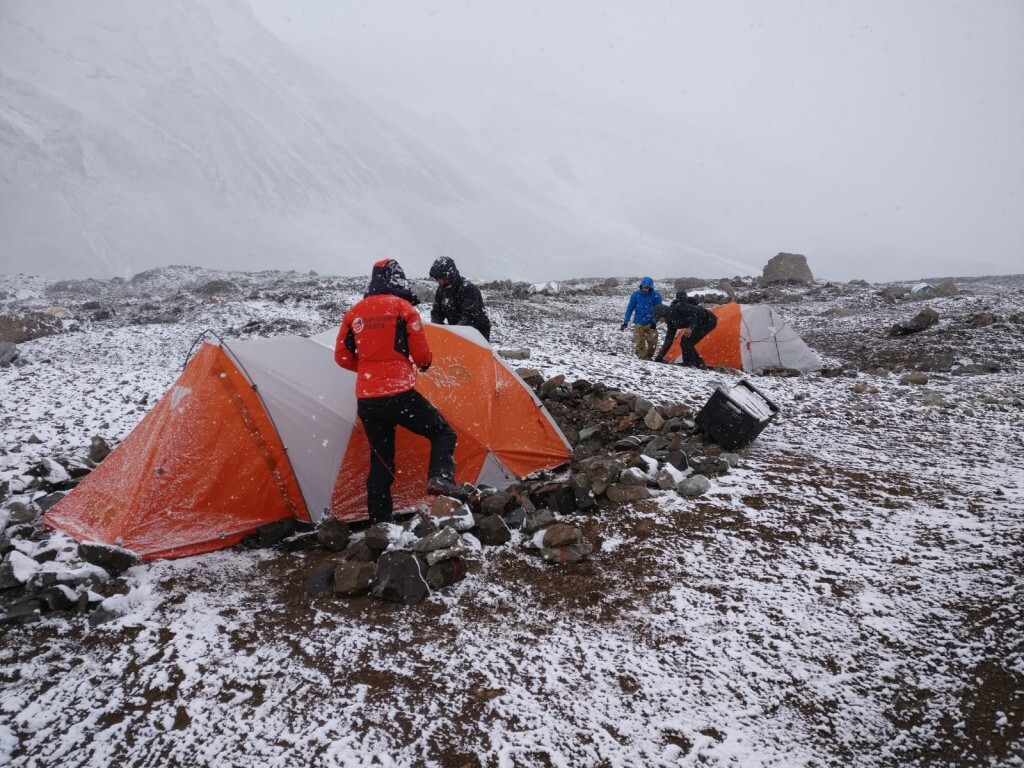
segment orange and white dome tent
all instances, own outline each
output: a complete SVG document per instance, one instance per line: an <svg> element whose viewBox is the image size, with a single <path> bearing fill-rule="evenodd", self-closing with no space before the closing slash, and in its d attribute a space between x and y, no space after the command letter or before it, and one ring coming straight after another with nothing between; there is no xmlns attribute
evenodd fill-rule
<svg viewBox="0 0 1024 768"><path fill-rule="evenodd" d="M287 518L316 523L332 515L343 522L366 519L365 486L370 450L356 413L355 374L336 365L333 356L336 328L311 337L283 337L203 344L173 386L110 456L44 516L45 523L78 539L116 544L150 559L188 556L233 545L265 523ZM435 361L416 386L445 416L458 434L455 481L504 487L535 471L555 467L568 460L571 448L530 388L499 358L474 328L424 324ZM429 442L399 429L396 444L396 478L393 490L396 511L424 501Z"/></svg>
<svg viewBox="0 0 1024 768"><path fill-rule="evenodd" d="M793 328L780 314L767 304L743 305L733 302L711 308L718 320L715 328L694 347L708 366L723 366L758 374L770 368L786 368L808 372L823 368L820 357L804 342ZM671 362L678 359L681 353L677 336L664 358Z"/></svg>

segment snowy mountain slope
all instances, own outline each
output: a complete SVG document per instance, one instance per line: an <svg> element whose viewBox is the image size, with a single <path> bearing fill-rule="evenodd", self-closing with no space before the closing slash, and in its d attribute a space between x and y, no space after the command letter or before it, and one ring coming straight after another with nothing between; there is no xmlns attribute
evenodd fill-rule
<svg viewBox="0 0 1024 768"><path fill-rule="evenodd" d="M211 264L226 268L290 267L360 274L368 261L385 256L402 258L411 274L423 274L436 255L453 255L481 277L562 277L587 271L582 265L593 258L626 253L667 263L674 246L658 237L640 237L629 227L585 215L499 179L473 178L397 126L378 117L340 85L321 76L262 28L243 3L193 0L142 7L126 0L73 4L44 0L7 2L0 10L0 125L1 263L4 269L61 276L123 276L164 263Z"/></svg>

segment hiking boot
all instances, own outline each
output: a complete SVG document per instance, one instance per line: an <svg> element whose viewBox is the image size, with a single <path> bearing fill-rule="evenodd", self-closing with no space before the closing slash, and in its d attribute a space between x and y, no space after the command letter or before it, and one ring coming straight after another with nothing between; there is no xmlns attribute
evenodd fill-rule
<svg viewBox="0 0 1024 768"><path fill-rule="evenodd" d="M467 500L471 494L475 492L475 488L469 484L458 485L446 478L442 477L436 477L430 479L427 484L427 493L433 495L440 495L452 497L463 501Z"/></svg>

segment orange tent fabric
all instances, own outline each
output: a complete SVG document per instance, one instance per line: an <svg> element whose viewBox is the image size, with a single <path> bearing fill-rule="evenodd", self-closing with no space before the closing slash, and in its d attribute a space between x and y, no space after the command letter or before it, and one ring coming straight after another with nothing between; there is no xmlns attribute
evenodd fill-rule
<svg viewBox="0 0 1024 768"><path fill-rule="evenodd" d="M148 559L192 555L232 545L260 525L286 517L309 521L306 506L278 436L250 383L220 347L205 343L167 393L115 450L69 494L46 514L44 521L80 540L99 541L125 547Z"/></svg>
<svg viewBox="0 0 1024 768"><path fill-rule="evenodd" d="M231 342L231 346L204 344L173 386L112 454L44 517L46 523L79 539L120 545L148 559L192 555L232 545L264 523L290 518L317 524L329 515L348 521L366 520L365 487L370 452L356 412L355 374L336 365L332 355L337 328L309 337L279 337ZM472 328L425 325L435 360L429 372L419 378L418 388L447 417L458 435L456 481L504 487L525 475L565 463L571 452L565 438L532 392ZM424 502L429 441L399 429L395 447L399 477L394 487L396 511Z"/></svg>
<svg viewBox="0 0 1024 768"><path fill-rule="evenodd" d="M554 467L569 460L569 445L534 395L475 332L427 323L425 328L434 358L428 374L420 376L416 387L447 419L458 435L455 482L496 482L488 473L500 473L507 483L542 468ZM343 521L365 519L365 485L369 464L369 447L361 426L357 421L331 498L331 514ZM396 479L392 489L396 509L408 508L424 500L430 442L399 428L396 437Z"/></svg>

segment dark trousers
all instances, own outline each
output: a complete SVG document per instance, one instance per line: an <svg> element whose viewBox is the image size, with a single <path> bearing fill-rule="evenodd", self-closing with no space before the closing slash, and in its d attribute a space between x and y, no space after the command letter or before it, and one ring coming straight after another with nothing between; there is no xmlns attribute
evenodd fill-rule
<svg viewBox="0 0 1024 768"><path fill-rule="evenodd" d="M391 490L395 469L395 443L396 427L401 426L410 431L429 439L431 444L428 478L443 477L451 481L454 476L454 451L456 444L456 434L438 410L420 394L413 389L399 394L375 398L362 398L358 400L357 412L365 430L370 447L370 467L367 482L367 506L371 523L393 522L393 503Z"/></svg>
<svg viewBox="0 0 1024 768"><path fill-rule="evenodd" d="M717 326L717 318L713 314L708 321L696 324L692 329L689 336L680 336L681 365L702 368L706 366L700 354L696 351L695 346Z"/></svg>

